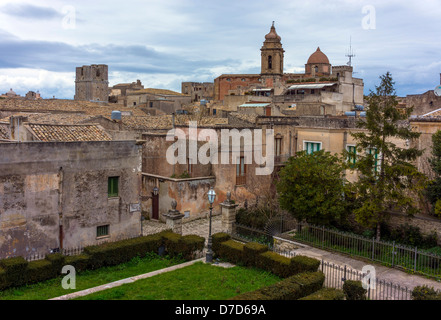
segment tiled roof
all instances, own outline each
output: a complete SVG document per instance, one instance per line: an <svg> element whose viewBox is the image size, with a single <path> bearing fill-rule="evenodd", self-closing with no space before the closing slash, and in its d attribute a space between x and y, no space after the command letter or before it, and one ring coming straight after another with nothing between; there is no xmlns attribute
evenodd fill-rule
<svg viewBox="0 0 441 320"><path fill-rule="evenodd" d="M230 115L231 116L235 117L243 121L250 122L248 123L255 124L256 122L256 120L258 116L258 114L252 113L252 114L236 112L231 112Z"/></svg>
<svg viewBox="0 0 441 320"><path fill-rule="evenodd" d="M173 124L173 120L172 115L165 115L161 116L154 116L134 117L130 117L122 116L122 122L124 126L128 129L171 129ZM197 117L189 115L175 115L175 125L182 125L187 126L189 123L189 121L197 121L198 126L207 126L224 125L228 124L228 118L204 117L198 120Z"/></svg>
<svg viewBox="0 0 441 320"><path fill-rule="evenodd" d="M100 115L110 119L112 111L117 110L123 112L131 112L133 116L145 116L145 113L137 107L125 107L117 104L109 103L97 103L85 101L65 100L52 99L32 100L10 99L0 99L0 110L11 110L29 113L35 113L50 112L54 114L57 113L72 113L83 114L91 116L98 116Z"/></svg>
<svg viewBox="0 0 441 320"><path fill-rule="evenodd" d="M27 126L31 129L33 134L38 140L46 142L57 141L67 142L72 141L108 141L112 140L110 136L106 133L102 127L98 125L62 125L42 124L28 123Z"/></svg>
<svg viewBox="0 0 441 320"><path fill-rule="evenodd" d="M429 118L441 117L441 109L436 109L438 110L435 110L431 112L425 114L420 117Z"/></svg>
<svg viewBox="0 0 441 320"><path fill-rule="evenodd" d="M128 93L128 95L148 94L166 95L181 96L190 96L185 94L184 94L173 91L172 90L164 89L146 88L147 89L142 89L138 90Z"/></svg>

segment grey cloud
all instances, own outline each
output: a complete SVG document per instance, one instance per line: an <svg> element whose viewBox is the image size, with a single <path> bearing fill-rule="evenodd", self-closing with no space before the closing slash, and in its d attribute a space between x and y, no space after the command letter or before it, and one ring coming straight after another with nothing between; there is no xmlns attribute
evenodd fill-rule
<svg viewBox="0 0 441 320"><path fill-rule="evenodd" d="M4 13L12 16L30 19L44 20L48 19L57 18L62 16L62 14L53 8L37 6L29 4L19 3L10 3L1 7L0 10Z"/></svg>

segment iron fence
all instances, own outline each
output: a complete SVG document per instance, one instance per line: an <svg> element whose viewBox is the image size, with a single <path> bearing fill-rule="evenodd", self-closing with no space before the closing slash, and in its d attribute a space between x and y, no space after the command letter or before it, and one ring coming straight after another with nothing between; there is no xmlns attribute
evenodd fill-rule
<svg viewBox="0 0 441 320"><path fill-rule="evenodd" d="M292 239L318 247L329 249L339 252L368 259L391 267L398 268L417 273L441 279L441 256L414 247L410 247L392 242L378 241L374 238L370 239L350 233L330 229L323 227L299 223L296 229L292 233Z"/></svg>
<svg viewBox="0 0 441 320"><path fill-rule="evenodd" d="M350 280L361 281L365 280L368 285L366 296L368 300L412 300L412 291L409 287L405 286L372 276L373 277L368 277L368 273L363 273L363 272L349 267L345 265L343 266L322 260L320 262L319 270L324 273L325 277L324 287L330 288L343 289L343 286L346 280ZM277 248L269 247L272 251L286 257L291 258L297 255L295 251L281 250Z"/></svg>

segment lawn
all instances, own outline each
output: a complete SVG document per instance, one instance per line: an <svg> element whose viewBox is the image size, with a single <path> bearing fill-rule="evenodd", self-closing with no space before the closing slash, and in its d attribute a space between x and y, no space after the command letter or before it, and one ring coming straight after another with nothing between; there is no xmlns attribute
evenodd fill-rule
<svg viewBox="0 0 441 320"><path fill-rule="evenodd" d="M56 297L119 280L172 266L184 262L184 260L164 258L152 253L151 253L142 258L138 257L126 263L116 266L100 268L101 269L84 271L76 275L76 289L71 289L67 290L62 288L62 276L39 283L21 287L8 289L0 292L0 300L44 300Z"/></svg>
<svg viewBox="0 0 441 320"><path fill-rule="evenodd" d="M78 300L223 300L228 299L242 293L255 290L262 287L281 281L282 279L270 273L257 269L237 266L229 268L206 264L202 262L197 262L190 266L170 272L165 273L110 289L78 298Z"/></svg>

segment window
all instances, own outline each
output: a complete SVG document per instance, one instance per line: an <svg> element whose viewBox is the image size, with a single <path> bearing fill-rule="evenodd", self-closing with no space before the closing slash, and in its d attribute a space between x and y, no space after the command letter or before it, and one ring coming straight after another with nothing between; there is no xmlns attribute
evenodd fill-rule
<svg viewBox="0 0 441 320"><path fill-rule="evenodd" d="M275 154L276 156L280 156L281 154L282 142L282 138L276 138L275 141Z"/></svg>
<svg viewBox="0 0 441 320"><path fill-rule="evenodd" d="M213 109L213 115L216 115L216 109Z"/></svg>
<svg viewBox="0 0 441 320"><path fill-rule="evenodd" d="M351 168L353 168L356 162L356 147L351 145L348 145L347 148L348 155L348 159L347 160Z"/></svg>
<svg viewBox="0 0 441 320"><path fill-rule="evenodd" d="M106 236L109 236L109 225L104 225L102 226L98 226L97 229L97 235L96 237L98 238Z"/></svg>
<svg viewBox="0 0 441 320"><path fill-rule="evenodd" d="M237 162L236 167L236 185L244 185L246 182L246 168L245 159L244 157L240 157Z"/></svg>
<svg viewBox="0 0 441 320"><path fill-rule="evenodd" d="M316 67L315 65L314 69L315 73L318 73L318 69L319 70L317 65Z"/></svg>
<svg viewBox="0 0 441 320"><path fill-rule="evenodd" d="M272 69L272 56L270 56L272 55L268 56L268 69Z"/></svg>
<svg viewBox="0 0 441 320"><path fill-rule="evenodd" d="M152 108L153 108L153 102L149 102L149 107Z"/></svg>
<svg viewBox="0 0 441 320"><path fill-rule="evenodd" d="M119 177L109 177L108 180L108 197L118 197L118 191Z"/></svg>
<svg viewBox="0 0 441 320"><path fill-rule="evenodd" d="M378 173L379 167L378 158L378 154L379 154L376 148L368 148L367 151L368 154L373 155L374 165L373 163L374 168L374 172L377 173Z"/></svg>
<svg viewBox="0 0 441 320"><path fill-rule="evenodd" d="M307 154L311 154L316 151L319 151L321 148L321 142L304 142L304 150L305 150Z"/></svg>

